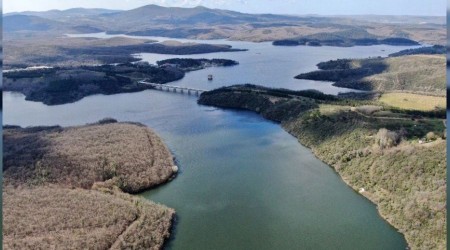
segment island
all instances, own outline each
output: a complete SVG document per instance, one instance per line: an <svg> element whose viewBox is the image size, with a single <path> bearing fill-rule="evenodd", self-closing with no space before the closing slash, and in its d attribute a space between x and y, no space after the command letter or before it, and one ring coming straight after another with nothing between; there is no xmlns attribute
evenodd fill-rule
<svg viewBox="0 0 450 250"><path fill-rule="evenodd" d="M275 46L297 46L301 45L312 46L327 46L344 47L361 46L382 45L405 46L409 46L420 45L420 43L410 39L393 37L393 38L378 39L374 36L370 36L367 38L360 38L352 39L345 36L338 35L334 34L318 34L311 36L307 36L296 39L286 39L273 41L272 44Z"/></svg>
<svg viewBox="0 0 450 250"><path fill-rule="evenodd" d="M175 210L139 197L130 195L165 183L175 176L178 170L170 152L163 142L153 131L141 124L118 122L113 119L104 119L96 123L74 127L32 127L4 126L3 205L3 244L4 248L25 249L35 249L64 248L68 246L78 249L94 248L115 249L161 249L169 237L175 214Z"/></svg>
<svg viewBox="0 0 450 250"><path fill-rule="evenodd" d="M236 61L227 59L201 59L179 58L171 58L173 59L169 59L158 61L157 60L157 65L160 66L173 66L183 70L184 71L193 71L203 69L210 67L223 67L234 66L240 64Z"/></svg>
<svg viewBox="0 0 450 250"><path fill-rule="evenodd" d="M199 104L225 108L253 111L272 121L279 122L283 128L298 139L300 143L310 148L315 155L334 169L347 184L376 204L382 217L404 234L409 245L415 249L444 249L446 245L446 191L446 162L445 97L428 96L432 99L438 97L438 112L432 105L430 110L415 110L407 103L399 107L387 100L379 100L380 95L357 94L338 96L326 95L317 91L297 91L268 88L249 84L226 87L202 93L198 101Z"/></svg>

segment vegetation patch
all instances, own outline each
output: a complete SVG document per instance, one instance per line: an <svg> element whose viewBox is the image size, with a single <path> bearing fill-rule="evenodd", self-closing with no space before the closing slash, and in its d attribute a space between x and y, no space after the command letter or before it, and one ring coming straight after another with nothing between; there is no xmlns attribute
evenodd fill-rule
<svg viewBox="0 0 450 250"><path fill-rule="evenodd" d="M441 45L433 45L435 46L422 47L414 49L408 49L400 51L395 53L389 54L390 57L394 57L406 55L413 55L422 54L435 55L433 54L441 55L446 54L447 51L445 46Z"/></svg>

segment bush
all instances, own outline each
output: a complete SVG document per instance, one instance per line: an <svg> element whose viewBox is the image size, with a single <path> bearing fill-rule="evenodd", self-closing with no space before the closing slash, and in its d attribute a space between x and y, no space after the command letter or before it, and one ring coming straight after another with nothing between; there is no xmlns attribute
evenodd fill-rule
<svg viewBox="0 0 450 250"><path fill-rule="evenodd" d="M400 136L396 132L387 130L386 128L383 128L379 130L376 136L376 143L381 149L390 148L395 146L398 145L398 144L400 140Z"/></svg>
<svg viewBox="0 0 450 250"><path fill-rule="evenodd" d="M428 132L426 135L427 142L428 141L433 141L437 139L437 137L435 133L433 132Z"/></svg>
<svg viewBox="0 0 450 250"><path fill-rule="evenodd" d="M371 115L376 112L380 111L384 108L380 106L370 105L364 105L362 106L356 107L356 109L357 111L366 115Z"/></svg>
<svg viewBox="0 0 450 250"><path fill-rule="evenodd" d="M98 121L97 123L100 124L106 124L117 123L118 121L116 119L112 118L107 117L109 118L104 118Z"/></svg>

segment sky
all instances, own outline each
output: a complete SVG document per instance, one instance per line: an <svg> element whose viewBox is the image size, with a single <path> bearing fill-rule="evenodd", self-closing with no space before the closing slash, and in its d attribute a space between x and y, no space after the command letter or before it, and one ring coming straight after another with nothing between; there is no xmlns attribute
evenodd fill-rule
<svg viewBox="0 0 450 250"><path fill-rule="evenodd" d="M3 3L3 13L23 11L41 11L53 9L65 9L78 7L91 8L96 8L119 9L125 10L135 8L149 4L155 4L170 7L194 7L200 5L211 8L216 8L233 10L248 13L262 13L285 14L301 15L308 14L331 15L364 15L368 14L389 15L419 15L442 16L446 16L446 0L280 0L172 0L37 0L5 0Z"/></svg>

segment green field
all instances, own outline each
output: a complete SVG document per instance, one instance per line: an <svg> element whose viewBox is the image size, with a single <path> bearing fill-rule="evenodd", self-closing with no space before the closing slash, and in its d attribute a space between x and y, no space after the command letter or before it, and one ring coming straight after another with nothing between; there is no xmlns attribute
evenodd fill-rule
<svg viewBox="0 0 450 250"><path fill-rule="evenodd" d="M413 110L428 111L433 110L437 108L446 108L446 98L442 97L423 95L407 93L387 93L382 95L379 101L383 103L397 108L404 109Z"/></svg>

